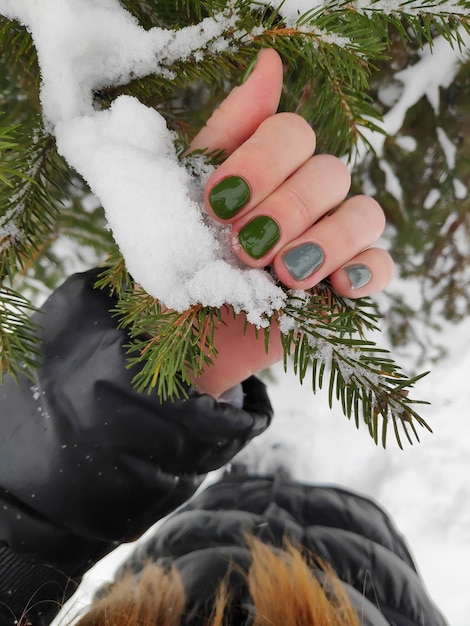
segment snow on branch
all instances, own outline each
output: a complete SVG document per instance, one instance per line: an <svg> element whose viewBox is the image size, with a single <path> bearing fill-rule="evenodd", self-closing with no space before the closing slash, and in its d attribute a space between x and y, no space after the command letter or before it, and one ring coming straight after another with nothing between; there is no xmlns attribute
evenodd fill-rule
<svg viewBox="0 0 470 626"><path fill-rule="evenodd" d="M112 232L125 258L128 269L146 291L172 308L182 311L196 303L217 307L225 303L232 304L235 310L245 310L251 322L262 326L265 314L270 314L284 303L284 295L265 272L242 267L226 247L220 243L220 226L210 222L201 210L202 181L194 181L179 161L174 146L175 138L158 112L127 96L118 97L109 110L96 110L93 101L94 91L105 86L120 84L153 73L166 73L173 63L201 53L204 48L211 50L230 45L223 35L236 25L237 13L234 8L177 31L159 28L144 30L117 0L44 0L40 3L17 0L13 3L4 0L0 5L0 12L23 23L31 33L38 52L42 80L41 97L45 122L55 135L59 152L83 177L102 202Z"/></svg>
<svg viewBox="0 0 470 626"><path fill-rule="evenodd" d="M289 301L293 298L265 270L249 268L240 263L229 248L229 228L213 221L203 211L202 192L211 169L202 158L195 157L190 167L176 152L177 138L158 111L127 95L116 97L106 109L96 99L96 92L152 75L177 82L176 66L185 62L197 63L254 41L255 46L277 44L295 68L298 56L305 62L305 74L316 69L326 78L325 101L338 103L338 116L320 98L321 111L333 124L325 134L339 135L361 124L373 111L360 90L367 88L368 62L378 57L387 43L386 30L390 20L383 19L384 41L370 32L368 12L418 11L417 3L379 2L332 3L288 0L282 4L241 0L226 3L223 10L185 28L145 28L116 0L0 0L0 14L19 21L31 33L37 52L41 75L41 100L45 128L55 138L59 154L83 177L104 207L109 227L125 260L124 274L140 284L151 304L144 312L136 307L135 292L128 283L128 303L123 297L117 302L121 323L130 329L130 337L146 344L129 346L132 353L146 362L138 388L149 389L158 382L164 394L180 380L189 382L187 368L203 368L207 360L204 350L214 315L223 305L231 305L235 313L245 312L248 321L263 329L267 339L273 316L280 320L286 359L295 344L295 365L302 379L308 367L312 366L314 390L322 385L324 368L330 366L330 400L334 394L348 417L362 415L374 439L378 440L378 415L383 418L383 443L389 421L415 433L414 422L427 426L415 412L403 389L414 384L402 376L391 359L362 337L362 327L370 328L375 315L363 315L347 303L338 301L325 322L325 302L301 299L300 310ZM151 310L163 306L171 308L174 319L165 331L171 351L162 350L156 335L150 341L139 325L162 323L162 309L151 317ZM18 236L12 227L22 202L8 216L9 235ZM316 288L326 290L326 298L335 298L328 284ZM341 126L344 109L348 112L346 124ZM438 5L444 12L455 4ZM182 326L188 339L182 346Z"/></svg>
<svg viewBox="0 0 470 626"><path fill-rule="evenodd" d="M308 13L314 13L323 10L337 10L343 8L347 8L364 14L372 12L379 12L386 15L392 15L400 13L417 16L428 13L437 16L443 16L461 14L466 14L462 0L356 0L339 2L334 0L285 0L281 3L270 0L259 0L253 5L267 5L277 9L285 20L288 26L294 26L300 18Z"/></svg>

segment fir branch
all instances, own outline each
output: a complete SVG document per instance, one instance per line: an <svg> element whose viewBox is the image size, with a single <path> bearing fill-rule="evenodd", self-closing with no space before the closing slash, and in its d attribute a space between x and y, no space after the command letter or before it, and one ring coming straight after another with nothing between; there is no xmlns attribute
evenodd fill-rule
<svg viewBox="0 0 470 626"><path fill-rule="evenodd" d="M36 271L53 244L63 235L79 241L81 245L90 247L103 258L112 242L111 236L105 227L104 217L101 208L87 210L85 201L90 191L57 153L54 138L44 133L41 122L37 119L27 127L17 127L15 134L15 143L0 167L0 175L6 166L11 172L7 180L0 184L0 281L8 276L11 284L15 283L15 277L23 275L29 270Z"/></svg>
<svg viewBox="0 0 470 626"><path fill-rule="evenodd" d="M326 284L317 288L314 293L291 296L282 312L280 323L283 330L284 366L287 371L289 364L289 348L292 352L293 369L302 384L310 369L313 393L325 386L325 371L330 370L328 393L330 408L335 400L340 402L343 413L349 419L353 418L358 429L362 420L376 444L381 438L382 446L386 446L388 427L392 423L398 445L402 447L399 425L411 444L410 429L419 442L416 425L430 429L426 423L410 405L426 403L411 400L408 396L408 391L425 373L408 380L400 371L387 350L379 348L375 343L365 338L364 329L376 329L377 316L372 311L368 300L360 300L352 304L334 292Z"/></svg>
<svg viewBox="0 0 470 626"><path fill-rule="evenodd" d="M25 295L12 287L26 267L34 263L44 245L50 207L45 198L41 182L37 175L40 168L34 168L39 162L46 164L47 158L42 154L42 158L32 150L18 127L12 127L7 131L1 132L3 143L2 162L0 171L0 378L8 372L16 378L21 370L28 374L34 368L38 350L33 324L29 315L36 309ZM37 202L28 202L35 197Z"/></svg>
<svg viewBox="0 0 470 626"><path fill-rule="evenodd" d="M131 342L125 346L129 354L128 367L138 370L132 381L137 390L149 392L156 387L160 398L164 400L179 397L186 397L188 388L192 383L191 377L200 375L204 369L212 364L216 354L213 344L215 322L220 320L220 310L196 305L181 313L169 310L132 281L125 265L125 261L116 246L111 252L94 287L108 290L116 299L116 306L112 311L119 320L119 327L127 330Z"/></svg>
<svg viewBox="0 0 470 626"><path fill-rule="evenodd" d="M27 124L31 117L31 107L36 114L40 113L39 91L40 75L37 58L37 54L30 33L16 22L10 21L0 15L0 105L6 120L5 124Z"/></svg>
<svg viewBox="0 0 470 626"><path fill-rule="evenodd" d="M86 210L80 201L90 192L57 154L54 139L43 132L41 121L34 117L27 125L0 128L0 152L2 156L0 164L0 286L2 294L2 371L17 372L20 362L24 363L27 371L32 363L30 348L34 339L33 327L29 316L34 307L29 298L44 297L45 293L55 288L67 275L63 268L64 261L54 251L54 245L63 236L77 240L82 247L92 247L103 258L111 242L111 235L104 227L103 212ZM10 328L14 328L15 340L11 335ZM11 301L14 301L14 316L11 307ZM10 293L16 294L16 300L11 298Z"/></svg>
<svg viewBox="0 0 470 626"><path fill-rule="evenodd" d="M128 368L139 367L133 381L136 389L142 392L151 390L156 387L160 398L164 400L187 395L187 389L191 384L192 378L200 375L206 367L211 366L218 353L214 347L214 336L215 324L221 320L221 310L196 304L182 313L169 310L137 286L132 290L121 297L114 312L120 319L119 326L128 328L130 342L126 347L129 355Z"/></svg>
<svg viewBox="0 0 470 626"><path fill-rule="evenodd" d="M469 25L464 3L404 2L395 1L383 6L381 2L359 3L328 1L300 16L295 24L286 24L282 17L282 2L216 1L180 1L173 7L154 2L139 2L134 8L131 2L126 7L146 23L154 15L154 23L174 30L174 40L178 41L178 29L196 25L206 17L225 24L225 31L214 39L206 39L185 58L162 57L158 61L159 68L155 75L133 81L125 86L102 90L97 94L101 105L107 106L118 94L127 93L160 110L175 129L187 136L180 115L175 115L174 104L170 104L176 90L183 90L202 81L221 90L238 79L240 73L236 69L247 65L257 49L268 46L279 50L289 68L282 108L286 110L296 110L314 125L323 142L319 150L352 156L355 145L360 138L367 144L365 129L379 131L380 113L368 94L369 78L377 62L383 58L390 43L389 27L395 25L405 40L415 37L421 46L432 42L436 34L442 34L450 41L459 43L458 23ZM310 101L299 108L300 96L308 91Z"/></svg>
<svg viewBox="0 0 470 626"><path fill-rule="evenodd" d="M302 113L327 140L320 148L339 154L350 153L366 127L376 130L380 114L368 93L371 73L389 52L391 26L397 30L404 41L430 45L439 34L455 45L461 44L459 25L469 32L468 1L397 0L369 2L326 1L291 24L282 18L282 2L255 2L247 0L177 0L171 3L154 0L122 1L146 28L157 26L173 29L173 41L177 41L182 28L193 26L196 34L203 18L212 18L221 26L216 37L201 37L186 56L168 48L158 57L155 75L136 78L128 84L104 88L95 94L97 107L105 108L119 93L129 93L165 113L168 120L187 139L191 133L186 124L196 116L192 101L184 118L184 93L191 99L190 86L206 83L218 96L235 83L258 49L268 46L279 50L289 71L282 107ZM41 125L25 118L25 111L38 110L38 70L30 36L16 24L5 25L3 19L0 30L0 86L4 87L1 102L9 110L8 124L23 124L24 154L5 129L2 136L8 156L0 171L2 216L0 220L0 275L10 285L2 288L0 300L2 356L13 355L11 363L20 362L14 355L26 350L31 334L23 315L30 305L11 291L11 283L41 261L54 240L65 230L85 243L102 242L99 233L99 217L89 226L83 212L76 218L67 201L74 188L73 175L57 154L52 139L40 133ZM377 317L366 300L353 304L340 299L326 284L306 301L292 295L282 313L286 358L294 344L294 368L302 382L311 368L314 391L326 385L326 372L329 367L329 401L339 401L347 417L366 424L374 440L385 444L390 423L400 446L402 430L409 441L418 436L416 426L428 427L415 411L406 391L420 378L407 379L385 352L366 339L365 330L375 330ZM139 367L135 382L140 390L156 387L162 398L185 394L192 378L216 359L212 336L221 312L197 304L183 314L170 311L134 286L119 252L113 251L99 286L109 286L118 299L116 313L130 334L131 367ZM20 94L18 75L25 81ZM9 334L19 335L16 345ZM267 343L269 329L263 332Z"/></svg>
<svg viewBox="0 0 470 626"><path fill-rule="evenodd" d="M39 350L38 341L34 331L35 327L29 315L37 309L21 294L6 286L0 286L0 384L6 372L18 379L20 372L28 374L35 368Z"/></svg>
<svg viewBox="0 0 470 626"><path fill-rule="evenodd" d="M285 306L258 335L268 349L270 324L279 324L282 334L285 370L291 367L302 384L310 371L313 393L327 386L330 408L337 401L347 419L353 419L358 429L364 423L375 443L385 447L391 424L398 445L403 448L402 437L413 443L413 437L419 442L417 426L432 430L413 407L426 402L413 400L408 396L409 390L424 374L408 379L387 352L367 338L367 334L378 329L379 314L375 305L370 299L349 300L334 292L326 280L310 292L290 292ZM117 249L110 259L97 284L101 288L112 288L119 297L113 313L119 318L119 326L127 329L130 341L127 347L129 368L137 368L133 381L138 390L150 392L155 387L162 400L186 396L192 381L213 364L218 355L214 347L214 331L222 316L219 309L197 305L181 313L169 310L139 287L133 285Z"/></svg>
<svg viewBox="0 0 470 626"><path fill-rule="evenodd" d="M0 220L0 229L2 244L0 251L0 277L7 275L12 279L17 269L22 267L30 249L38 249L43 243L45 238L52 229L59 211L58 203L54 201L58 191L63 199L65 184L57 162L51 153L55 150L54 140L49 136L38 137L34 139L23 136L21 143L22 148L19 157L26 155L26 161L22 163L22 170L18 170L22 160L18 159L16 168L18 172L22 171L22 175L11 180L8 188L0 186L0 202L2 209Z"/></svg>
<svg viewBox="0 0 470 626"><path fill-rule="evenodd" d="M21 168L22 161L20 157L24 157L25 151L17 140L17 136L18 126L7 126L5 127L0 127L0 184L5 185L11 189L14 187L13 179L18 178L24 181L32 182L32 180Z"/></svg>
<svg viewBox="0 0 470 626"><path fill-rule="evenodd" d="M108 256L103 266L103 270L99 277L94 287L101 289L107 289L111 295L119 299L133 290L133 281L126 267L125 260L118 247L114 245L109 252Z"/></svg>

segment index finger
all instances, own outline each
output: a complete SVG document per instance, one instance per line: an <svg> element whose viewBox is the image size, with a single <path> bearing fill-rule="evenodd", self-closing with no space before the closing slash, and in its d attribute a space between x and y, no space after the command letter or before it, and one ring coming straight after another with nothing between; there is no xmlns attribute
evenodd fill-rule
<svg viewBox="0 0 470 626"><path fill-rule="evenodd" d="M277 111L281 94L283 78L283 70L281 58L277 52L271 49L264 49L259 53L256 65L249 77L242 85L235 87L209 119L206 124L191 142L190 150L223 150L227 155L231 154L249 138L263 121Z"/></svg>

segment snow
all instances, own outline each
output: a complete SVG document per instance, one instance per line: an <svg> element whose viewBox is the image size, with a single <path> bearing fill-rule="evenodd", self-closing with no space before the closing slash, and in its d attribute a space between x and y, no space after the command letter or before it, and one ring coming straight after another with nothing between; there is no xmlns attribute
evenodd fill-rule
<svg viewBox="0 0 470 626"><path fill-rule="evenodd" d="M31 31L38 54L42 77L41 99L46 122L53 128L58 121L65 121L81 115L89 115L93 108L93 91L111 85L124 84L132 78L143 77L152 73L168 73L168 67L178 59L187 59L205 47L215 44L225 31L235 25L235 14L227 17L223 14L202 21L197 25L181 29L177 32L156 27L146 31L139 25L134 17L123 8L117 0L43 0L39 3L26 0L0 0L0 14L19 21Z"/></svg>
<svg viewBox="0 0 470 626"><path fill-rule="evenodd" d="M453 180L454 188L454 192L457 199L464 199L467 197L468 193L468 188L460 179L454 178Z"/></svg>
<svg viewBox="0 0 470 626"><path fill-rule="evenodd" d="M406 152L412 153L417 149L418 145L417 140L411 136L406 136L400 135L395 139L396 143L400 148Z"/></svg>
<svg viewBox="0 0 470 626"><path fill-rule="evenodd" d="M175 136L167 129L164 118L155 110L130 97L118 97L109 110L95 110L93 92L108 85L128 82L130 78L143 77L153 72L171 76L171 65L178 59L198 58L204 49L207 54L231 45L222 35L236 25L236 10L221 13L178 31L156 28L145 31L117 0L44 0L40 3L0 0L0 13L19 20L31 31L41 67L41 100L46 128L55 134L59 153L79 172L102 202L113 235L126 260L127 269L146 291L171 308L183 311L196 304L218 307L225 303L232 304L236 311L245 311L250 322L262 326L266 324L264 317L281 308L285 301L285 294L264 271L241 266L228 247L219 244L222 238L220 226L203 214L201 198L204 180L194 179L178 159L174 145Z"/></svg>
<svg viewBox="0 0 470 626"><path fill-rule="evenodd" d="M407 111L424 96L426 95L437 116L439 112L439 91L441 87L448 87L453 81L458 71L466 50L470 47L470 35L462 29L461 33L463 50L453 47L442 37L435 38L433 47L426 46L420 53L420 61L396 73L394 78L401 83L401 93L397 96L397 100L385 115L382 124L387 134L393 136L397 134L403 125ZM387 136L365 131L365 135L377 154L382 154L384 142ZM363 157L370 148L366 148L362 154Z"/></svg>
<svg viewBox="0 0 470 626"><path fill-rule="evenodd" d="M222 248L219 242L228 239L219 225L204 220L197 202L191 196L192 181L184 166L178 162L173 142L174 138L160 115L134 98L123 96L115 101L109 110L57 123L55 130L58 148L89 183L107 210L108 223L126 260L127 269L149 293L158 297L169 307L182 312L198 301L217 308L229 301L237 310L249 307L252 321L261 324L261 313L280 307L284 301L282 293L268 278L264 272L240 268L234 261L230 262L230 251Z"/></svg>
<svg viewBox="0 0 470 626"><path fill-rule="evenodd" d="M456 156L457 148L449 138L445 132L441 127L437 127L437 133L438 139L444 153L446 160L448 169L450 170L454 169Z"/></svg>
<svg viewBox="0 0 470 626"><path fill-rule="evenodd" d="M391 14L405 10L408 14L415 15L419 15L427 12L438 13L442 15L449 13L463 14L461 3L457 0L442 1L438 5L434 2L427 5L420 0L409 0L406 3L402 0L352 0L348 3L348 7L363 13L374 11L379 11L387 14ZM282 0L276 3L271 0L259 0L252 5L256 8L260 4L265 4L278 7L279 13L285 19L287 26L294 26L300 17L310 11L317 11L325 7L331 6L331 0Z"/></svg>
<svg viewBox="0 0 470 626"><path fill-rule="evenodd" d="M432 208L440 198L441 196L441 191L435 188L431 189L425 199L423 204L424 208L428 210Z"/></svg>
<svg viewBox="0 0 470 626"><path fill-rule="evenodd" d="M230 293L223 292L223 299L251 312L255 320L263 309L279 306L279 294L263 272L241 270L227 259L227 251L218 245L217 227L202 219L198 209L201 181L190 180L185 169L176 161L171 135L159 115L132 98L120 98L108 112L94 109L93 90L155 72L171 77L171 64L178 58L199 58L203 51L216 51L227 45L222 32L235 21L235 14L220 16L176 33L159 29L143 30L116 0L0 0L0 14L21 20L33 33L42 69L42 100L46 125L56 133L61 152L88 181L105 206L109 222L134 276L146 289L176 309L198 299L217 306L210 293L200 289L209 282L204 272L213 272L215 285L236 284ZM252 444L245 457L262 471L272 465L279 454L290 461L293 475L303 480L341 484L373 496L389 510L411 545L428 589L453 626L467 626L470 613L467 564L470 559L470 434L468 373L470 369L470 319L457 326L446 325L444 335L449 355L432 367L432 373L418 384L415 395L430 400L432 404L421 412L431 426L435 434L422 433L422 443L400 450L390 441L386 451L374 446L364 428L358 432L336 409L329 411L324 393L313 397L307 382L301 388L293 375L274 369L275 381L269 385L277 416L270 430ZM439 88L453 81L462 53L438 38L432 50L424 50L417 64L395 75L402 87L389 93L391 107L383 122L389 134L398 133L407 110L425 94L437 112L439 105ZM103 580L109 579L115 566L132 547L122 546L90 571L72 604L75 609ZM326 4L320 0L286 0L280 11L292 24L307 10ZM156 196L178 216L178 230L166 214L154 215ZM186 258L175 258L163 244L178 238L183 252L192 251ZM443 133L439 136L448 160L452 164L453 148ZM392 11L398 7L396 0L372 4L374 9ZM453 179L459 198L469 193L464 182ZM377 134L369 139L380 155L384 139ZM395 196L400 197L398 182L388 177ZM371 9L370 3L353 2L358 10ZM455 10L456 3L440 4L440 10ZM172 301L174 291L187 297L177 302ZM462 31L463 45L468 46L470 37ZM188 278L186 263L190 257L192 275ZM253 294L265 294L261 302ZM195 251L201 249L201 256L196 259Z"/></svg>
<svg viewBox="0 0 470 626"><path fill-rule="evenodd" d="M384 172L385 176L385 188L399 203L401 205L403 198L403 193L400 182L389 163L384 159L379 159L379 165L380 169Z"/></svg>

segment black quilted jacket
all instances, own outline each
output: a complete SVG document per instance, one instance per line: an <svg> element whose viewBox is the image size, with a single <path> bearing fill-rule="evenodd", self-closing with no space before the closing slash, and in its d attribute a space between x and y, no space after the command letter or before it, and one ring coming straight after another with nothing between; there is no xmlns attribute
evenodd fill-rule
<svg viewBox="0 0 470 626"><path fill-rule="evenodd" d="M252 600L239 570L248 570L250 560L246 539L248 533L280 549L286 536L333 566L358 612L363 626L445 626L446 622L426 592L405 542L388 515L371 500L348 490L326 485L310 485L299 483L280 473L273 476L254 476L228 473L218 482L196 495L188 504L167 519L147 542L139 546L118 573L133 571L137 574L148 560L160 561L164 566L173 561L181 572L187 595L186 626L204 626L203 616L208 616L218 586L229 571L233 598L229 624L233 626L249 626L252 613Z"/></svg>
<svg viewBox="0 0 470 626"><path fill-rule="evenodd" d="M127 341L124 331L117 330L109 310L114 304L107 294L93 289L96 271L72 277L46 303L37 321L42 325L43 358L34 383L24 378L17 384L7 379L0 391L0 626L12 625L26 612L33 626L50 623L60 603L74 591L83 573L97 560L121 542L135 539L153 523L190 499L208 471L225 465L246 443L269 425L272 411L263 384L253 377L244 383L245 402L242 410L190 391L190 399L161 404L155 394L136 394L131 385L132 372L126 369L123 346ZM219 580L224 576L230 563L248 567L249 558L244 533L248 531L280 547L286 534L332 564L364 618L364 626L445 626L445 621L425 592L405 544L386 514L370 500L339 488L301 485L280 474L274 477L254 477L230 474L201 493L165 521L151 540L139 548L125 567L138 572L146 559L175 560L182 574L188 598L186 625L198 626ZM231 625L250 625L251 600L243 582L233 579L235 590Z"/></svg>
<svg viewBox="0 0 470 626"><path fill-rule="evenodd" d="M57 609L57 604L73 592L81 576L93 563L120 543L136 538L153 523L183 503L193 494L209 471L223 466L252 438L265 430L273 416L263 383L253 377L243 384L245 397L242 409L218 402L209 396L190 391L189 400L160 403L156 394L137 394L130 383L134 373L127 369L124 346L128 341L125 331L116 330L116 321L108 311L116 304L105 292L93 289L97 271L91 271L71 278L49 298L36 320L41 326L43 359L34 383L25 377L17 384L8 378L0 389L0 625L13 625L27 606L32 624L47 624Z"/></svg>

